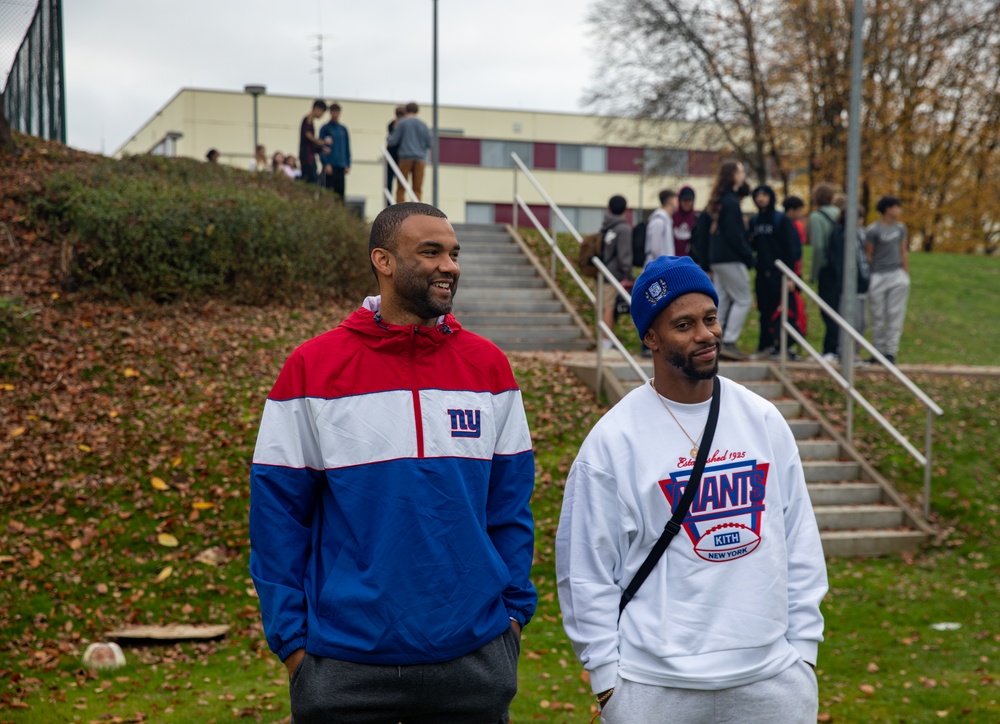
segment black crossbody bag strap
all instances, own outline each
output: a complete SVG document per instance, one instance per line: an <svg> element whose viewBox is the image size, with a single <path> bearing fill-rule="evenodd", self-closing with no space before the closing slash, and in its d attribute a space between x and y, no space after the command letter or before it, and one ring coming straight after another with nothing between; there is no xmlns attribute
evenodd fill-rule
<svg viewBox="0 0 1000 724"><path fill-rule="evenodd" d="M673 515L666 525L660 537L621 596L619 607L619 620L622 612L654 568L674 537L680 530L683 519L685 518L699 486L713 440L719 416L721 384L717 375L714 380L709 415L695 462L683 495Z"/></svg>

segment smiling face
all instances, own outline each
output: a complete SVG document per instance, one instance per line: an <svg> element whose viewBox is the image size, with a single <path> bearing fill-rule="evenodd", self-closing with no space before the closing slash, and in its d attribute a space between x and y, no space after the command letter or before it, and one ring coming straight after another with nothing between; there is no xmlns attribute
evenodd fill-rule
<svg viewBox="0 0 1000 724"><path fill-rule="evenodd" d="M460 274L458 259L460 246L450 223L445 219L422 215L412 215L405 219L398 231L393 250L375 249L372 260L379 273L383 319L392 324L419 324L433 327L440 316L451 312Z"/></svg>
<svg viewBox="0 0 1000 724"><path fill-rule="evenodd" d="M718 373L719 358L718 353L722 332L714 301L709 296L699 293L690 293L677 298L655 318L644 339L646 345L652 349L654 354L654 367L658 384L662 379L667 389L673 388L677 382L689 383L710 380ZM662 390L659 383L656 388Z"/></svg>

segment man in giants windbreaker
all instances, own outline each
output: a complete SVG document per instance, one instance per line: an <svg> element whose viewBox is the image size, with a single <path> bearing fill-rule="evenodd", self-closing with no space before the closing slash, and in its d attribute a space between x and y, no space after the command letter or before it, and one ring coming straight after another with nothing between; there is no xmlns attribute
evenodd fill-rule
<svg viewBox="0 0 1000 724"><path fill-rule="evenodd" d="M251 471L250 562L268 645L289 668L292 715L296 723L373 721L502 722L516 689L520 629L532 618L537 597L529 578L533 549L533 525L529 504L534 478L533 453L520 393L505 355L490 342L463 329L450 313L459 275L457 239L445 216L431 205L408 203L386 208L373 223L368 251L381 290L335 329L303 344L290 356L266 402Z"/></svg>

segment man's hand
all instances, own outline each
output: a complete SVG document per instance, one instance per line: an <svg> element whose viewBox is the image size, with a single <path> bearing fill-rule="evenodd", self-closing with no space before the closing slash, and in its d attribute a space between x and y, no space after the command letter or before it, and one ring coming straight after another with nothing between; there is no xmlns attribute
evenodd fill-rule
<svg viewBox="0 0 1000 724"><path fill-rule="evenodd" d="M284 663L288 672L289 678L291 678L305 654L305 650L303 647L292 652L287 658Z"/></svg>
<svg viewBox="0 0 1000 724"><path fill-rule="evenodd" d="M345 175L350 173L351 167L345 167L344 171Z"/></svg>
<svg viewBox="0 0 1000 724"><path fill-rule="evenodd" d="M520 640L522 628L520 624L515 620L511 619L511 626L515 631Z"/></svg>
<svg viewBox="0 0 1000 724"><path fill-rule="evenodd" d="M333 174L332 173L332 166L328 164L323 166L323 170L324 174L329 175Z"/></svg>

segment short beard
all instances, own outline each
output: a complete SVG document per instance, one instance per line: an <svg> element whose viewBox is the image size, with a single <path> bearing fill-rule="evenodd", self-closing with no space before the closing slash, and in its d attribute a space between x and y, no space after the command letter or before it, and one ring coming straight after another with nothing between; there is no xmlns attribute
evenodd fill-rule
<svg viewBox="0 0 1000 724"><path fill-rule="evenodd" d="M711 368L704 371L699 371L694 365L693 358L695 353L686 357L682 354L670 351L665 351L664 358L667 363L683 372L688 377L695 380L709 380L714 378L718 374L719 364L719 359L717 354Z"/></svg>
<svg viewBox="0 0 1000 724"><path fill-rule="evenodd" d="M400 263L397 271L398 276L395 282L396 291L403 306L411 313L422 319L436 319L451 312L457 290L457 279L451 279L452 287L452 296L447 302L439 302L433 299L430 284L425 277L415 273L410 268Z"/></svg>

